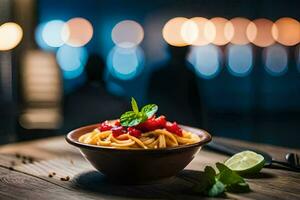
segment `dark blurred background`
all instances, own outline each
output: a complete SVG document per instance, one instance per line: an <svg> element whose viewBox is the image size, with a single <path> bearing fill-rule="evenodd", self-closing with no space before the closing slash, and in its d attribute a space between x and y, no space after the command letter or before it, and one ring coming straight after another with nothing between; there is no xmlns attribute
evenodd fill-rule
<svg viewBox="0 0 300 200"><path fill-rule="evenodd" d="M159 113L164 114L171 120L175 120L181 123L205 129L213 135L299 148L300 135L300 46L299 1L283 0L162 0L142 1L132 0L0 0L0 144L65 134L69 131L80 126L120 117L121 113L130 108L129 101L130 97L135 97L140 105L148 103L155 103L159 105Z"/></svg>

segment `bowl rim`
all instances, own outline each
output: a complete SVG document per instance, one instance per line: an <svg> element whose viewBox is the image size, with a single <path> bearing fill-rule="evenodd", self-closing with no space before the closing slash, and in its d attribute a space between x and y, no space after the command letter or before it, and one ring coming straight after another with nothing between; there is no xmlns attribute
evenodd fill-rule
<svg viewBox="0 0 300 200"><path fill-rule="evenodd" d="M188 126L184 125L179 125L183 128L186 128L195 129L199 132L201 132L203 138L199 142L187 145L183 145L174 147L161 148L155 149L138 149L140 148L132 149L121 149L101 146L82 143L72 137L74 134L85 129L92 129L96 128L99 124L90 124L92 125L88 125L80 127L71 131L65 136L65 140L70 144L77 147L82 148L93 150L103 150L107 151L132 152L166 152L175 151L192 148L195 147L202 146L208 143L212 140L212 136L206 131L202 129Z"/></svg>

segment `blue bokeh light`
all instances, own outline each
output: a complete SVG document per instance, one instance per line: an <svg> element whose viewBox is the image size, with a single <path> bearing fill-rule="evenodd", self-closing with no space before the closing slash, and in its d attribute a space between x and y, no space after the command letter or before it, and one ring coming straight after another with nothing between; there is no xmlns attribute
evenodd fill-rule
<svg viewBox="0 0 300 200"><path fill-rule="evenodd" d="M123 80L129 80L134 78L139 75L142 71L144 66L144 55L142 49L139 47L127 48L123 48L116 46L115 46L110 52L107 59L107 66L110 73L116 78Z"/></svg>
<svg viewBox="0 0 300 200"><path fill-rule="evenodd" d="M278 44L276 44L266 48L263 53L264 57L264 65L266 70L270 75L275 76L279 76L284 74L288 69L288 55L286 47L283 46Z"/></svg>
<svg viewBox="0 0 300 200"><path fill-rule="evenodd" d="M54 48L47 45L45 41L43 40L42 35L43 30L45 26L45 23L42 23L38 25L35 31L35 40L37 44L41 49L46 50L53 50Z"/></svg>
<svg viewBox="0 0 300 200"><path fill-rule="evenodd" d="M41 35L42 38L47 45L51 47L59 47L63 45L64 44L67 37L68 33L67 31L63 31L65 26L65 22L61 20L52 20L46 23L42 26Z"/></svg>
<svg viewBox="0 0 300 200"><path fill-rule="evenodd" d="M221 66L221 54L220 50L217 46L213 45L208 45L204 46L195 46L191 47L190 51L187 57L188 62L193 66L196 72L196 74L202 78L209 79L214 78L219 73L221 69L220 64Z"/></svg>
<svg viewBox="0 0 300 200"><path fill-rule="evenodd" d="M86 64L88 56L87 50L83 47L72 47L65 45L61 47L57 50L56 56L57 60L63 73L63 77L66 79L73 79L79 76L83 73L84 69L84 67Z"/></svg>
<svg viewBox="0 0 300 200"><path fill-rule="evenodd" d="M231 74L235 76L242 77L247 76L251 71L253 67L253 56L252 47L249 45L229 45L227 49L227 63L228 69Z"/></svg>

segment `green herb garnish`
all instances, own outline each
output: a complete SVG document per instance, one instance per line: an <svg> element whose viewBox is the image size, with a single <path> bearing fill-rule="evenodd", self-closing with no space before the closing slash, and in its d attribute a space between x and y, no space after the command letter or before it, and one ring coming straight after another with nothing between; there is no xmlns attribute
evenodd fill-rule
<svg viewBox="0 0 300 200"><path fill-rule="evenodd" d="M138 106L138 105L135 99L132 96L131 101L132 111L128 111L121 115L120 120L121 125L126 127L135 126L145 121L150 118L157 112L158 108L158 106L154 104L150 104L143 106L140 112Z"/></svg>
<svg viewBox="0 0 300 200"><path fill-rule="evenodd" d="M216 163L216 166L219 172L218 174L213 168L209 166L205 167L204 172L204 174L194 188L195 192L201 193L201 194L212 197L223 195L225 191L238 193L251 191L250 190L249 185L247 184L243 178L222 163Z"/></svg>

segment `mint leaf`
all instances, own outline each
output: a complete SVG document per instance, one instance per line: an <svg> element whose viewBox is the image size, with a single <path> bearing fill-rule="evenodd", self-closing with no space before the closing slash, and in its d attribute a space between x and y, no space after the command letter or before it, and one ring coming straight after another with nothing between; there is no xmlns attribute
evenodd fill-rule
<svg viewBox="0 0 300 200"><path fill-rule="evenodd" d="M217 169L221 172L217 175L217 179L219 180L223 183L227 185L230 185L240 183L245 183L244 179L235 172L233 171L229 168L223 164L221 163L216 163L216 165Z"/></svg>
<svg viewBox="0 0 300 200"><path fill-rule="evenodd" d="M121 125L124 126L129 126L129 124L133 124L135 123L134 120L135 122L136 116L137 116L135 112L131 111L128 111L121 115L120 120Z"/></svg>
<svg viewBox="0 0 300 200"><path fill-rule="evenodd" d="M218 162L215 164L220 173L224 171L229 169L230 170L230 168L228 168L225 164Z"/></svg>
<svg viewBox="0 0 300 200"><path fill-rule="evenodd" d="M147 104L149 105L145 105L141 110L141 112L145 113L146 114L148 118L150 118L157 112L158 108L159 107L155 104Z"/></svg>
<svg viewBox="0 0 300 200"><path fill-rule="evenodd" d="M213 185L209 190L207 194L208 196L213 197L219 196L225 192L225 185L221 182L217 180L216 181Z"/></svg>
<svg viewBox="0 0 300 200"><path fill-rule="evenodd" d="M237 193L242 192L246 192L250 191L250 187L249 186L242 177L235 172L233 171L225 165L221 163L216 163L216 166L220 172L216 177L216 179L226 185L226 191L236 192Z"/></svg>
<svg viewBox="0 0 300 200"><path fill-rule="evenodd" d="M143 107L141 111L139 111L138 105L135 99L132 96L131 101L132 111L125 112L125 113L121 115L120 120L121 125L127 127L135 126L145 121L154 115L158 109L158 106L154 104L150 104Z"/></svg>
<svg viewBox="0 0 300 200"><path fill-rule="evenodd" d="M206 166L204 170L204 172L202 176L194 187L194 191L202 194L207 196L214 197L219 196L223 194L227 191L229 192L233 192L237 193L246 192L250 191L250 188L243 178L222 163L216 163L216 166L219 171L218 175L215 170L210 166Z"/></svg>
<svg viewBox="0 0 300 200"><path fill-rule="evenodd" d="M206 166L204 170L205 174L209 176L210 178L214 179L216 175L216 173L214 169L212 169L214 168L210 166Z"/></svg>
<svg viewBox="0 0 300 200"><path fill-rule="evenodd" d="M141 123L147 120L148 118L146 114L142 112L139 112L138 115L141 120L140 123Z"/></svg>
<svg viewBox="0 0 300 200"><path fill-rule="evenodd" d="M136 101L132 96L131 101L132 110L136 113L140 113L139 112L138 106Z"/></svg>
<svg viewBox="0 0 300 200"><path fill-rule="evenodd" d="M206 166L204 170L204 173L200 175L202 176L197 180L197 184L193 187L193 191L199 193L206 195L207 195L207 191L210 190L210 189L215 183L216 182L215 179L216 172L215 171L212 167L208 166Z"/></svg>
<svg viewBox="0 0 300 200"><path fill-rule="evenodd" d="M145 114L138 112L140 113L136 113L133 111L128 111L121 115L120 120L121 125L127 127L135 126L147 120L147 116Z"/></svg>
<svg viewBox="0 0 300 200"><path fill-rule="evenodd" d="M216 179L216 171L210 166L206 166L204 170L205 175L208 177L207 181L209 186L206 190L206 192L205 192L207 196L214 197L218 196L224 193L225 189L225 185L223 183Z"/></svg>

